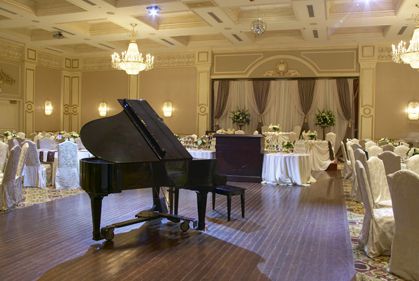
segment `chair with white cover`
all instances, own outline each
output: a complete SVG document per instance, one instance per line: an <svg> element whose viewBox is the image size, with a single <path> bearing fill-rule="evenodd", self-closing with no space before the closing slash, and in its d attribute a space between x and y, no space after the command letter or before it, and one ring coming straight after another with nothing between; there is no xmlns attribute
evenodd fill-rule
<svg viewBox="0 0 419 281"><path fill-rule="evenodd" d="M56 150L57 148L57 144L55 140L50 138L51 137L44 137L38 140L39 144L39 149L50 150Z"/></svg>
<svg viewBox="0 0 419 281"><path fill-rule="evenodd" d="M14 146L10 151L9 157L6 166L4 175L0 179L0 210L6 210L15 206L19 203L15 201L16 195L16 175L20 156L21 152L21 146Z"/></svg>
<svg viewBox="0 0 419 281"><path fill-rule="evenodd" d="M47 180L46 171L46 167L41 164L35 143L31 141L25 141L28 145L28 153L23 173L24 177L24 181L23 186L26 187L38 187L45 188Z"/></svg>
<svg viewBox="0 0 419 281"><path fill-rule="evenodd" d="M15 135L18 137L16 138L25 139L26 135L24 132L19 132Z"/></svg>
<svg viewBox="0 0 419 281"><path fill-rule="evenodd" d="M394 151L395 147L391 144L386 144L382 146L383 151Z"/></svg>
<svg viewBox="0 0 419 281"><path fill-rule="evenodd" d="M412 171L418 174L419 174L419 154L415 155L414 155L407 160L406 165L407 169Z"/></svg>
<svg viewBox="0 0 419 281"><path fill-rule="evenodd" d="M8 145L5 143L0 141L0 174L3 174L6 164L7 157L8 153Z"/></svg>
<svg viewBox="0 0 419 281"><path fill-rule="evenodd" d="M290 132L288 136L290 142L294 142L298 140L298 135L294 132Z"/></svg>
<svg viewBox="0 0 419 281"><path fill-rule="evenodd" d="M362 199L365 211L362 228L359 239L361 245L368 256L373 258L382 255L390 255L392 241L394 234L394 220L392 208L379 208L377 209L373 208L373 200L365 169L360 161L356 161L355 167Z"/></svg>
<svg viewBox="0 0 419 281"><path fill-rule="evenodd" d="M25 142L22 146L17 168L15 182L15 190L16 188L15 196L15 200L17 204L21 202L23 202L23 172L25 165L28 153L29 144Z"/></svg>
<svg viewBox="0 0 419 281"><path fill-rule="evenodd" d="M377 146L377 145L374 141L368 140L370 141L366 141L365 146L366 151L369 147L373 146Z"/></svg>
<svg viewBox="0 0 419 281"><path fill-rule="evenodd" d="M407 170L402 170L388 176L390 191L393 203L393 208L395 223L395 232L391 252L389 271L407 280L419 280L419 203L419 175Z"/></svg>
<svg viewBox="0 0 419 281"><path fill-rule="evenodd" d="M330 142L332 146L333 152L334 154L335 150L336 138L336 134L332 132L330 132L326 134L325 139L325 140Z"/></svg>
<svg viewBox="0 0 419 281"><path fill-rule="evenodd" d="M389 151L385 151L378 155L378 158L382 160L385 168L385 171L386 175L393 173L397 171L401 170L401 157L393 152Z"/></svg>
<svg viewBox="0 0 419 281"><path fill-rule="evenodd" d="M358 139L354 138L352 139L350 139L350 141L352 144L356 143L354 144L359 144L360 141Z"/></svg>
<svg viewBox="0 0 419 281"><path fill-rule="evenodd" d="M354 163L356 163L356 161L360 161L365 169L367 171L366 172L368 183L370 183L369 170L367 164L367 157L365 153L362 149L358 148L357 148L353 150L354 156ZM362 199L361 192L359 188L359 184L357 181L357 184L353 186L352 194L358 201L362 201ZM357 147L355 143L352 147L352 148Z"/></svg>
<svg viewBox="0 0 419 281"><path fill-rule="evenodd" d="M358 183L356 174L355 163L355 158L354 153L351 142L348 143L350 144L346 146L348 155L352 168L352 172L353 176L352 177L352 187L351 194L355 199L359 201L361 200L360 195L360 194L358 191Z"/></svg>
<svg viewBox="0 0 419 281"><path fill-rule="evenodd" d="M403 159L405 159L407 156L407 152L408 152L410 148L408 146L402 145L400 145L395 147L393 152L398 155Z"/></svg>
<svg viewBox="0 0 419 281"><path fill-rule="evenodd" d="M381 147L377 146L371 146L366 149L368 154L368 158L369 157L377 156L383 152L383 149Z"/></svg>
<svg viewBox="0 0 419 281"><path fill-rule="evenodd" d="M58 158L57 169L55 175L55 185L56 189L69 188L76 188L80 187L79 182L79 172L78 165L79 167L77 144L70 141L66 141L59 144L58 147Z"/></svg>
<svg viewBox="0 0 419 281"><path fill-rule="evenodd" d="M345 145L342 140L341 142L341 148L343 156L344 166L342 172L342 174L343 178L347 179L351 178L352 174L352 168L350 160L349 161L348 156Z"/></svg>
<svg viewBox="0 0 419 281"><path fill-rule="evenodd" d="M362 146L358 143L352 143L351 146L354 152L356 149L360 149L363 150Z"/></svg>
<svg viewBox="0 0 419 281"><path fill-rule="evenodd" d="M12 148L17 145L20 146L20 144L16 138L13 138L8 140L8 145L9 149L13 149Z"/></svg>
<svg viewBox="0 0 419 281"><path fill-rule="evenodd" d="M304 140L297 140L294 145L294 153L303 153L301 154L307 153L307 152Z"/></svg>
<svg viewBox="0 0 419 281"><path fill-rule="evenodd" d="M372 195L373 203L373 208L390 207L392 206L391 198L387 180L384 164L382 160L375 156L369 158L367 162L367 166L364 166L368 173L368 177Z"/></svg>
<svg viewBox="0 0 419 281"><path fill-rule="evenodd" d="M79 150L86 150L86 149L81 140L81 138L77 138L76 137L75 142L77 145Z"/></svg>

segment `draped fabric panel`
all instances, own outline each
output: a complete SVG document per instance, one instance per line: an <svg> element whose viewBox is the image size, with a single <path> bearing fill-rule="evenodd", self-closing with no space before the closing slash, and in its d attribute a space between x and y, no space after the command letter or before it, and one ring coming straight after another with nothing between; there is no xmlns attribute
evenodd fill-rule
<svg viewBox="0 0 419 281"><path fill-rule="evenodd" d="M305 130L309 130L309 126L307 120L307 115L310 110L313 100L315 84L316 84L316 80L314 79L301 79L299 80L298 81L298 89L300 100L300 102L301 108L304 114L304 120L302 126L302 131Z"/></svg>
<svg viewBox="0 0 419 281"><path fill-rule="evenodd" d="M348 125L346 131L344 135L344 139L351 138L352 138L352 115L351 96L350 96L348 80L345 78L337 78L336 80L337 88L337 92L339 97L339 101L340 105L343 115L348 123Z"/></svg>
<svg viewBox="0 0 419 281"><path fill-rule="evenodd" d="M253 85L254 97L256 106L259 116L259 121L258 128L262 126L263 126L263 119L262 115L263 115L266 109L267 104L269 95L270 82L272 82L269 80L255 80L253 81Z"/></svg>
<svg viewBox="0 0 419 281"><path fill-rule="evenodd" d="M219 81L216 82L218 82L217 93L214 116L215 119L219 119L223 114L226 107L227 102L229 94L229 85L230 81L228 80L223 80Z"/></svg>

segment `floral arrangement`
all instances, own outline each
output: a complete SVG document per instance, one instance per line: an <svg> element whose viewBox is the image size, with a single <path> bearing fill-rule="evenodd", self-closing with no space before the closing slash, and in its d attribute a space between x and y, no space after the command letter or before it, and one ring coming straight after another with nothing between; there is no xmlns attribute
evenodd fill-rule
<svg viewBox="0 0 419 281"><path fill-rule="evenodd" d="M294 143L289 141L286 141L282 142L282 151L285 152L292 152L294 148Z"/></svg>
<svg viewBox="0 0 419 281"><path fill-rule="evenodd" d="M200 137L195 140L194 144L199 148L203 146L206 146L207 144L207 138L206 140L205 136L201 137Z"/></svg>
<svg viewBox="0 0 419 281"><path fill-rule="evenodd" d="M242 125L247 124L249 124L250 120L250 113L245 109L238 109L236 110L231 112L231 116L230 117L233 123L236 124Z"/></svg>
<svg viewBox="0 0 419 281"><path fill-rule="evenodd" d="M317 138L317 131L311 131L309 130L306 134L309 139L312 140L316 140Z"/></svg>
<svg viewBox="0 0 419 281"><path fill-rule="evenodd" d="M414 156L415 155L419 155L419 148L415 148L413 147L407 152L407 156L410 157Z"/></svg>
<svg viewBox="0 0 419 281"><path fill-rule="evenodd" d="M318 112L315 117L316 121L316 125L317 125L323 128L328 127L334 126L336 121L336 119L332 111L328 110L321 110L323 111L318 111Z"/></svg>
<svg viewBox="0 0 419 281"><path fill-rule="evenodd" d="M281 130L280 125L276 125L270 124L268 128L269 131L274 132L279 132Z"/></svg>
<svg viewBox="0 0 419 281"><path fill-rule="evenodd" d="M64 142L65 140L69 140L74 141L74 139L79 138L79 134L77 132L73 131L69 132L63 131L58 131L53 137L56 141L60 142Z"/></svg>
<svg viewBox="0 0 419 281"><path fill-rule="evenodd" d="M4 138L9 139L7 140L14 138L18 137L17 136L16 132L14 131L5 131L3 134Z"/></svg>

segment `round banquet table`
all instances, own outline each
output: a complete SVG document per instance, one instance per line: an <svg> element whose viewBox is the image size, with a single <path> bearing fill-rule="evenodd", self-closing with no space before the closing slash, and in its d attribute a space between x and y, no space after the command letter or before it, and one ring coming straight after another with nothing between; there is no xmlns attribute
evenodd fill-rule
<svg viewBox="0 0 419 281"><path fill-rule="evenodd" d="M198 159L215 159L215 151L213 150L194 149L189 149L189 147L187 150L191 155L193 158Z"/></svg>
<svg viewBox="0 0 419 281"><path fill-rule="evenodd" d="M279 184L285 184L308 185L316 181L311 175L311 161L309 154L289 153L280 153L265 153L264 155L262 171L262 183Z"/></svg>

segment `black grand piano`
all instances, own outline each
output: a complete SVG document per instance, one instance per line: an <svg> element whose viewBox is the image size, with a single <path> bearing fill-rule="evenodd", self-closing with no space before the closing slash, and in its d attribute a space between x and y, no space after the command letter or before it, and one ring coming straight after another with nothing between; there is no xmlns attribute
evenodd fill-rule
<svg viewBox="0 0 419 281"><path fill-rule="evenodd" d="M123 99L119 100L124 110L117 115L92 121L83 126L79 135L84 145L95 157L80 159L81 187L90 195L92 212L93 234L93 240L112 240L114 236L114 229L120 227L155 219L165 218L174 222L182 222L180 226L182 231L188 231L190 221L194 222L198 230L205 230L205 219L207 192L212 191L215 179L215 159L194 160L162 120L145 100L134 100ZM151 210L139 212L134 219L117 223L101 228L101 213L103 197L111 193L118 193L126 189L151 188L153 195L153 205ZM178 207L179 187L197 191L198 215L198 221L178 215ZM168 187L170 191L170 212L168 212L165 202L160 196L160 187Z"/></svg>

